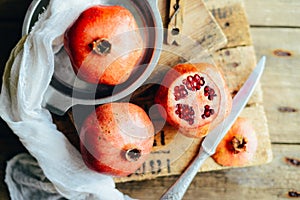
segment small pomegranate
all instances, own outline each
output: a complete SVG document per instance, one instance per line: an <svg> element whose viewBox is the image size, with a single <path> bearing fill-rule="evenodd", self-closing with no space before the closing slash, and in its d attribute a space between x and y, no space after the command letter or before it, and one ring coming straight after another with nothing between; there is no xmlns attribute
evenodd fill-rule
<svg viewBox="0 0 300 200"><path fill-rule="evenodd" d="M69 57L74 70L79 78L89 83L115 85L125 82L128 78L138 63L143 53L143 41L134 17L129 10L121 6L94 6L82 12L78 18L66 31L64 37L64 46Z"/></svg>
<svg viewBox="0 0 300 200"><path fill-rule="evenodd" d="M250 162L254 156L257 148L257 139L255 131L250 122L245 118L239 117L231 128L220 143L217 148L215 154L211 156L217 163L223 166L243 166Z"/></svg>
<svg viewBox="0 0 300 200"><path fill-rule="evenodd" d="M96 108L95 112L89 115L84 122L80 132L80 147L82 157L85 163L90 169L106 174L114 176L126 176L136 171L144 162L151 150L154 140L154 128L152 123L145 111L137 105L129 103L110 103L108 104L104 104Z"/></svg>
<svg viewBox="0 0 300 200"><path fill-rule="evenodd" d="M173 126L177 127L181 133L187 136L200 138L205 136L208 132L208 129L213 127L222 121L228 114L231 109L232 100L226 86L223 78L218 70L212 65L205 63L194 64L186 63L184 64L179 64L172 68L165 76L160 87L157 92L155 99L155 103L160 104L166 110L161 110L162 115L165 117L167 122Z"/></svg>

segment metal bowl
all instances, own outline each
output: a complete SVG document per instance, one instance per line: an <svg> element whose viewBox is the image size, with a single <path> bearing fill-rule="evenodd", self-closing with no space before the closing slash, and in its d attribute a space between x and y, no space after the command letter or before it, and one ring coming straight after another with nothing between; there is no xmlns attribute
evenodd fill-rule
<svg viewBox="0 0 300 200"><path fill-rule="evenodd" d="M77 78L76 75L72 69L71 63L65 60L67 64L62 65L60 61L55 62L55 71L50 84L44 97L44 106L54 113L60 115L64 114L70 107L77 104L86 105L94 105L106 103L119 100L129 95L142 85L151 74L158 62L162 47L163 39L163 27L157 4L157 0L102 0L100 5L120 5L130 10L133 14L137 22L146 47L142 58L139 65L126 82L116 86L112 86L101 84L90 84ZM48 6L49 0L33 0L27 12L23 23L23 27L22 31L23 35L28 34L31 28L38 19L39 14L43 12L44 8ZM63 48L55 57L58 59L68 59L67 55Z"/></svg>

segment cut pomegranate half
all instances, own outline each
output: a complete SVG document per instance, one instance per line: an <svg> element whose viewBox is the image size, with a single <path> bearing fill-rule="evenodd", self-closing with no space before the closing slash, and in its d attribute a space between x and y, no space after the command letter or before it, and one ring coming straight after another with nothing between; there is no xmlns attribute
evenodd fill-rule
<svg viewBox="0 0 300 200"><path fill-rule="evenodd" d="M232 103L232 99L226 85L222 75L217 68L210 64L206 63L202 63L194 64L187 63L183 64L179 64L167 72L157 93L155 99L155 103L160 104L165 111L161 111L161 113L167 113L164 116L169 124L178 128L180 132L190 137L204 137L208 132L209 128L216 126L218 124L227 116L231 109Z"/></svg>

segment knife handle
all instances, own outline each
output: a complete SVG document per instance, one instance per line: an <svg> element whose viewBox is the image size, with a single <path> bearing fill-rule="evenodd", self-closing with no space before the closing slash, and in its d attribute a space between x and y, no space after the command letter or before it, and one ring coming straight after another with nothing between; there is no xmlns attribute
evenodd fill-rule
<svg viewBox="0 0 300 200"><path fill-rule="evenodd" d="M185 170L173 185L165 192L161 198L161 200L181 200L184 195L190 184L197 173L204 162L209 156L209 154L205 152L203 148L201 147L198 154L197 155L192 162Z"/></svg>

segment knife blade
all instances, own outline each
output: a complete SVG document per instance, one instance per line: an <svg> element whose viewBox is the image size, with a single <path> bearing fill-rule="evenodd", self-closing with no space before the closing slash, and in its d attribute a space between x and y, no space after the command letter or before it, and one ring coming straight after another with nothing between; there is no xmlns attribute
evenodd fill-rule
<svg viewBox="0 0 300 200"><path fill-rule="evenodd" d="M182 198L193 179L196 174L201 166L208 157L214 154L217 147L220 142L226 134L233 124L249 100L263 72L265 65L266 58L263 56L258 63L244 84L235 96L232 105L232 109L229 115L215 128L205 137L202 143L198 153L192 162L181 175L175 183L165 192L161 198L161 200L178 200L182 199Z"/></svg>

